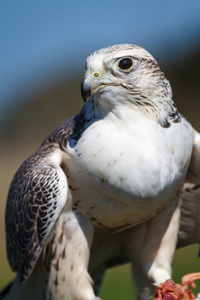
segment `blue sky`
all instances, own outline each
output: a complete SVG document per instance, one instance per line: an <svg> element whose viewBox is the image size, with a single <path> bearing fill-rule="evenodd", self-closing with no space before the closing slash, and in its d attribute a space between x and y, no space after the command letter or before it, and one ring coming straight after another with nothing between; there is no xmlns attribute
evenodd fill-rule
<svg viewBox="0 0 200 300"><path fill-rule="evenodd" d="M0 60L1 64L0 71L0 111L8 109L16 94L27 88L36 86L62 72L73 74L84 68L84 60L90 53L100 48L119 43L132 43L142 46L148 50L158 59L164 55L173 60L186 51L190 51L195 44L200 41L200 0L140 0L136 1L132 0L123 1L95 0L91 1L43 0L0 0Z"/></svg>

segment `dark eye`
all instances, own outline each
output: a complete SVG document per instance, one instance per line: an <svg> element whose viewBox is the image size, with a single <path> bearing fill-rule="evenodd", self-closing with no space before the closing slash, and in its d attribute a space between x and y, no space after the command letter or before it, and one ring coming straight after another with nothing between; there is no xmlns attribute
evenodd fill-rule
<svg viewBox="0 0 200 300"><path fill-rule="evenodd" d="M126 70L130 69L133 65L133 60L130 58L124 58L120 60L118 64L118 67L122 70Z"/></svg>

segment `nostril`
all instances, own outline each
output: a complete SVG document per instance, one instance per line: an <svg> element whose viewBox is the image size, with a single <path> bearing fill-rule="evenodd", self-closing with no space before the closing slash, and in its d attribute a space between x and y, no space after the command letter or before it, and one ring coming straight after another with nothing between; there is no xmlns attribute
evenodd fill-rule
<svg viewBox="0 0 200 300"><path fill-rule="evenodd" d="M96 78L99 77L99 73L96 72L92 75Z"/></svg>

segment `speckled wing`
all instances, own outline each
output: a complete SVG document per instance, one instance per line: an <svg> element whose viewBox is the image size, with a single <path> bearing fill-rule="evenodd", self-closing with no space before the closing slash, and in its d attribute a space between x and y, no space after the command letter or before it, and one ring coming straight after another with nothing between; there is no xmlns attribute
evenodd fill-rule
<svg viewBox="0 0 200 300"><path fill-rule="evenodd" d="M187 181L184 185L183 189L181 193L182 202L181 207L181 219L178 240L178 247L181 247L196 243L200 243L200 187L200 178L195 177L192 173L189 172L187 176Z"/></svg>
<svg viewBox="0 0 200 300"><path fill-rule="evenodd" d="M18 170L13 179L10 188L7 201L6 214L6 229L7 253L9 262L12 269L19 272L22 283L29 277L40 254L66 202L68 189L66 176L61 168L62 152L58 146L57 147L50 144L48 147L43 146L32 156L25 161Z"/></svg>
<svg viewBox="0 0 200 300"><path fill-rule="evenodd" d="M182 190L181 195L182 200L181 209L181 218L179 234L178 241L178 247L186 246L195 243L200 243L200 184L200 134L195 130L195 135L194 142L193 151L189 168L185 183Z"/></svg>

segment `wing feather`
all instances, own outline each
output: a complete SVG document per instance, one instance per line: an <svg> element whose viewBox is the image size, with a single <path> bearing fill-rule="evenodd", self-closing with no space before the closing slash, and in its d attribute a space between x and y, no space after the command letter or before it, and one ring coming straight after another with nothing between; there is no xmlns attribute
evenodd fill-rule
<svg viewBox="0 0 200 300"><path fill-rule="evenodd" d="M181 212L181 220L178 241L178 247L186 246L195 243L200 243L200 217L199 219L200 213L200 134L196 131L195 131L193 151L189 168L185 183L182 190L181 195L182 199Z"/></svg>
<svg viewBox="0 0 200 300"><path fill-rule="evenodd" d="M73 117L58 126L44 141L38 151L29 158L20 166L13 179L9 190L6 209L6 232L7 254L10 265L13 270L19 272L21 281L25 282L30 275L41 253L43 248L57 221L66 203L68 190L67 178L62 168L63 157L69 139L74 130L76 123Z"/></svg>
<svg viewBox="0 0 200 300"><path fill-rule="evenodd" d="M6 215L6 229L7 251L8 258L11 268L20 273L20 277L22 282L26 280L30 275L39 256L66 202L68 189L66 177L58 162L62 155L61 150L52 147L42 148L23 163L15 175L11 184L7 200Z"/></svg>

